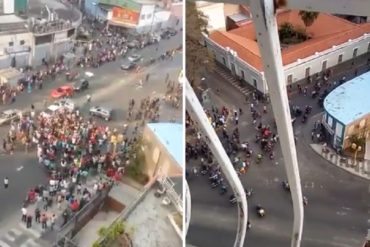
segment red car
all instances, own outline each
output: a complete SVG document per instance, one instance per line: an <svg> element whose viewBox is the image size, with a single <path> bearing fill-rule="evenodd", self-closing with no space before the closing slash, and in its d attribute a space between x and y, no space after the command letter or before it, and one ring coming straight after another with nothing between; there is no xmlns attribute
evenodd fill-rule
<svg viewBox="0 0 370 247"><path fill-rule="evenodd" d="M73 91L74 91L73 87L70 85L64 85L66 86L62 86L53 90L52 89L51 96L54 99L58 99L66 97L69 97L73 95Z"/></svg>

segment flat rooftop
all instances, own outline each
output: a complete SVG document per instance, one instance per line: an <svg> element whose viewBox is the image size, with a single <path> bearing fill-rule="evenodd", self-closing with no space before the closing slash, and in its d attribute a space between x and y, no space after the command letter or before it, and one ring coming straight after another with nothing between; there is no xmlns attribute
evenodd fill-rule
<svg viewBox="0 0 370 247"><path fill-rule="evenodd" d="M185 149L183 141L183 133L184 133L182 124L174 123L149 123L148 126L153 132L162 144L181 167L184 167L183 158L183 153Z"/></svg>
<svg viewBox="0 0 370 247"><path fill-rule="evenodd" d="M358 119L370 113L370 102L369 98L370 94L370 72L367 72L343 84L335 89L325 98L324 103L324 107L327 113L345 125L349 124Z"/></svg>
<svg viewBox="0 0 370 247"><path fill-rule="evenodd" d="M132 238L133 246L169 247L182 247L182 242L170 222L168 216L172 213L177 211L172 204L166 206L162 204L163 197L157 198L154 196L155 190L151 189L143 200L135 209L131 214L126 221L128 227L133 227L134 230Z"/></svg>
<svg viewBox="0 0 370 247"><path fill-rule="evenodd" d="M7 34L16 33L21 33L28 32L28 30L26 27L26 21L23 19L15 15L11 14L9 15L0 15L0 34L9 33Z"/></svg>

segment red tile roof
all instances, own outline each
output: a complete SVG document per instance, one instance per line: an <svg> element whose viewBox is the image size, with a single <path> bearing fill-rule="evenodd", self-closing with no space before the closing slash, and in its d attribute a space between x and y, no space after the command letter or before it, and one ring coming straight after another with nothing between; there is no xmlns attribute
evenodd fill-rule
<svg viewBox="0 0 370 247"><path fill-rule="evenodd" d="M283 66L315 54L315 52L320 52L329 49L333 46L342 44L346 42L350 39L354 39L359 37L366 33L370 33L370 23L360 24L355 24L338 17L324 13L320 13L318 17L313 24L305 29L312 38L299 44L290 45L282 50ZM216 31L210 34L210 39L224 47L229 47L237 52L238 56L243 60L261 72L263 69L262 62L258 46L256 40L255 28L253 22L248 22L242 27L229 31ZM304 27L304 24L299 15L299 11L292 10L283 11L277 15L278 26L285 22L290 22L294 27L299 26Z"/></svg>

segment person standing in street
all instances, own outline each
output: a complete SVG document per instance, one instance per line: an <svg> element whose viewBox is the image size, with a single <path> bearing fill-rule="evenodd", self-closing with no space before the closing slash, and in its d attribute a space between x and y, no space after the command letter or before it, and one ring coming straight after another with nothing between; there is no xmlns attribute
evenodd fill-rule
<svg viewBox="0 0 370 247"><path fill-rule="evenodd" d="M5 177L4 180L4 187L6 190L9 186L9 181L8 177Z"/></svg>
<svg viewBox="0 0 370 247"><path fill-rule="evenodd" d="M31 228L32 226L32 215L30 214L28 214L26 220L26 226L27 228Z"/></svg>
<svg viewBox="0 0 370 247"><path fill-rule="evenodd" d="M21 210L22 214L22 220L21 218L22 222L26 222L27 218L27 209L23 206Z"/></svg>

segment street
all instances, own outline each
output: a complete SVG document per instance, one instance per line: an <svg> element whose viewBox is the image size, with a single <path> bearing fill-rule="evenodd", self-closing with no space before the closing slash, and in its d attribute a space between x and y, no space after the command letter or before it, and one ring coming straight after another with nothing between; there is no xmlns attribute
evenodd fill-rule
<svg viewBox="0 0 370 247"><path fill-rule="evenodd" d="M124 71L120 69L120 65L126 61L130 53L126 55L124 59L118 57L115 62L107 63L97 69L91 68L82 69L78 68L83 76L84 71L89 71L94 73L94 77L89 79L89 89L83 92L75 94L72 98L73 102L78 106L82 115L88 116L89 107L95 105L111 107L113 110L113 119L107 124L111 127L122 127L127 118L129 100L133 98L137 102L146 97L157 97L162 98L166 92L167 84L165 81L166 75L169 74L169 79L177 83L177 79L182 67L182 52L177 52L172 60L168 59L162 61L158 61L151 65L143 68L139 73ZM33 149L27 154L22 150L16 150L15 155L3 154L0 155L0 173L3 177L9 177L10 184L8 190L0 189L0 198L1 204L0 219L1 223L0 230L0 235L2 235L12 227L17 226L20 221L22 203L26 196L28 190L33 186L47 183L47 171L37 163L36 151ZM43 110L43 103L46 98L48 100L51 90L59 86L67 84L63 73L53 82L45 82L42 90L34 89L32 93L24 92L17 97L15 103L0 106L1 111L8 109L31 109L31 103L35 106L36 110ZM141 50L134 52L141 55L145 62L152 57L158 57L163 53L169 50L178 48L182 42L182 32L168 40L161 40L156 51L154 46L149 46ZM179 109L173 107L163 101L160 105L160 121L182 121L181 105ZM3 139L9 130L9 125L0 126L0 134ZM138 86L138 81L144 78L149 72L150 78L148 82L144 82L142 87ZM91 102L87 104L86 99L87 94L92 96ZM97 122L106 123L99 119ZM129 131L133 129L129 127Z"/></svg>
<svg viewBox="0 0 370 247"><path fill-rule="evenodd" d="M309 146L311 130L315 119L315 115L321 111L310 97L299 96L292 99L293 104L301 106L310 105L314 108L307 124L302 124L300 118L296 122L294 130L297 137L297 149L303 193L308 199L309 203L305 208L305 216L303 237L301 247L315 247L319 246L328 247L361 247L367 232L370 206L369 195L369 184L366 180L359 178L333 166L316 154ZM293 220L293 212L289 193L283 190L281 184L286 178L280 147L276 144L275 153L275 158L272 162L268 157L264 158L261 165L256 165L253 158L250 167L245 175L241 175L241 181L245 188L253 188L255 193L248 199L249 219L252 225L251 229L247 232L244 246L268 246L285 247L290 245ZM191 220L187 239L190 244L200 247L211 246L220 247L233 245L236 233L237 209L229 203L230 188L226 195L219 195L219 189L212 189L208 180L208 176L192 177L189 181L192 205ZM248 141L254 151L259 150L255 141L256 130L252 123L249 108L243 95L216 73L207 73L205 83L216 92L216 88L220 88L220 95L215 94L218 108L225 106L232 110L242 108L243 112L239 120L240 142ZM266 210L266 216L262 219L257 216L255 209L256 204L261 204ZM263 115L263 123L272 125L272 110L268 106L268 113ZM191 160L190 165L198 165L198 161ZM262 109L263 103L256 107ZM228 122L229 126L234 124Z"/></svg>

